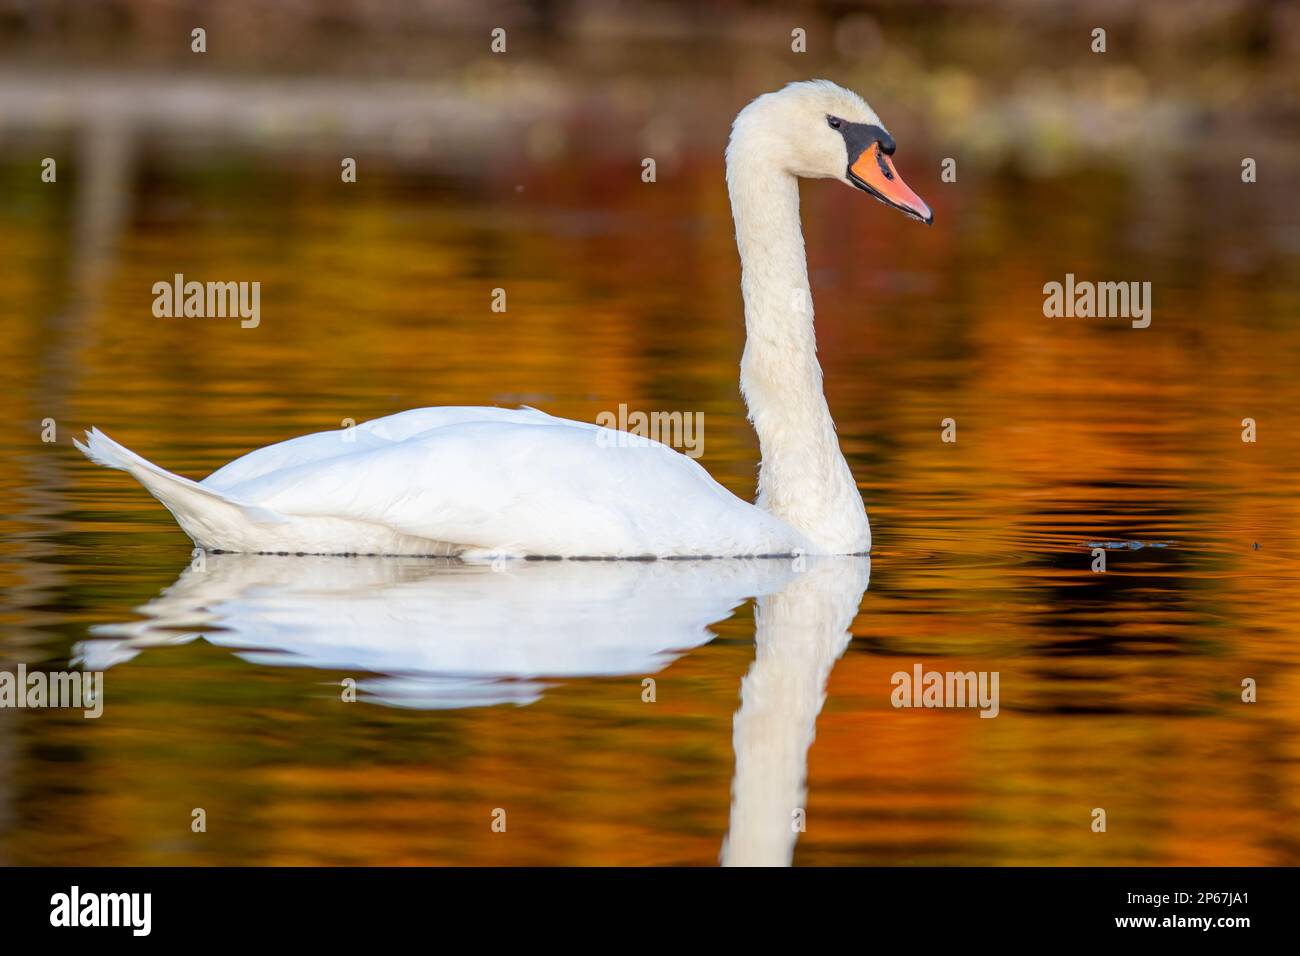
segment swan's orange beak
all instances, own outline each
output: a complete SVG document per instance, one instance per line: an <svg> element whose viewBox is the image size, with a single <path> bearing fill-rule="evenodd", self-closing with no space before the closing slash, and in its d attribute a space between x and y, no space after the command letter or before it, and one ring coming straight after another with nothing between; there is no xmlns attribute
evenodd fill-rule
<svg viewBox="0 0 1300 956"><path fill-rule="evenodd" d="M880 142L875 142L861 152L848 171L848 178L856 185L883 202L928 225L933 223L933 214L930 208L899 176L888 155L881 151Z"/></svg>

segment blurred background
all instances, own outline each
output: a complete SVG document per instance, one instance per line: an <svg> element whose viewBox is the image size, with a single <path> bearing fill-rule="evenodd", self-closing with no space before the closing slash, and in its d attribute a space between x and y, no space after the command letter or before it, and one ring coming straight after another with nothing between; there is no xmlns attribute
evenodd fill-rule
<svg viewBox="0 0 1300 956"><path fill-rule="evenodd" d="M0 467L0 666L65 667L93 625L130 620L189 564L190 544L165 511L123 475L92 468L69 443L94 424L149 458L192 478L265 443L423 405L525 403L584 421L613 408L705 412L704 467L740 496L752 496L758 449L736 387L744 324L721 157L732 116L753 97L792 80L823 76L864 94L897 139L896 167L936 212L929 230L831 181L803 184L803 214L828 400L874 523L873 575L808 753L808 823L796 864L1300 864L1297 610L1300 306L1300 5L1248 1L751 3L0 0ZM640 702L640 677L560 679L533 702L434 711L337 702L338 673L245 660L202 640L147 653L108 671L105 714L0 710L0 863L714 863L727 823L737 689L755 654L748 604L714 627L720 637L667 663L656 706ZM1002 672L1002 716L891 710L889 675L914 663ZM1042 316L1042 285L1065 277L1153 283L1153 325ZM152 285L173 276L262 283L261 322L154 318ZM506 843L487 829L494 806L523 807ZM1259 704L1240 703L1241 678L1259 680ZM1110 548L1106 574L1090 572L1095 544ZM1104 837L1087 826L1097 805L1112 819ZM191 834L190 807L221 823ZM938 441L944 417L958 421L958 443ZM495 287L509 293L507 314L489 311ZM1259 442L1240 441L1244 417L1257 419ZM357 160L357 182L340 181L342 158ZM1243 158L1257 161L1258 182L1242 183ZM507 52L490 52L495 27L506 28ZM57 182L41 182L44 158L57 160ZM656 159L657 182L641 181L643 158ZM57 423L57 444L41 442L43 419ZM191 52L193 28L206 30L206 53ZM1094 28L1107 30L1105 54L1091 52Z"/></svg>

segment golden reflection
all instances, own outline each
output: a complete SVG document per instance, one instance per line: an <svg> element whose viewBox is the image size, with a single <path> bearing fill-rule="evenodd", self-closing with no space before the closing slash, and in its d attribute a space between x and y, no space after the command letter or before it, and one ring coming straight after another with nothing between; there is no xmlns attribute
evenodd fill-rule
<svg viewBox="0 0 1300 956"><path fill-rule="evenodd" d="M1299 495L1300 275L1296 226L1297 137L1276 106L1295 85L1294 12L1285 5L1233 4L1197 26L1180 3L1143 4L1144 55L1068 53L1054 28L939 11L918 25L894 5L846 14L818 6L832 40L795 64L770 52L766 14L737 12L731 34L700 39L685 14L655 7L668 44L590 12L556 35L523 37L510 64L465 50L430 56L440 32L343 35L237 2L248 46L225 45L202 77L169 48L170 27L132 39L106 32L101 59L12 57L0 79L0 392L0 662L58 667L82 653L122 651L107 675L104 717L0 710L0 863L716 864L720 849L802 864L1294 864L1300 861ZM924 230L833 182L803 184L803 217L828 401L874 526L873 577L837 661L839 631L756 633L749 587L626 593L641 625L581 623L605 588L590 565L557 590L572 601L545 654L608 650L619 667L463 673L434 637L473 589L513 586L488 570L409 568L256 588L305 568L214 578L238 587L151 633L133 609L185 598L190 544L147 493L81 459L68 439L90 423L191 478L276 440L429 404L527 404L583 421L620 408L704 413L704 467L737 495L752 496L758 450L735 385L744 332L720 152L734 111L756 93L816 72L863 91L890 124L909 183L934 206L937 226ZM919 661L928 669L1000 671L1000 715L892 709L890 675ZM153 318L151 287L175 275L262 282L261 325ZM1153 283L1151 327L1043 316L1043 287L1066 276ZM535 602L458 646L537 636ZM747 827L803 801L808 830L750 842ZM338 610L352 589L374 587L386 600L309 627L311 602ZM338 682L355 670L368 682L358 704L341 703ZM452 688L484 706L382 707L378 701L445 703ZM400 650L399 684L364 667ZM647 148L666 150L653 185L638 175ZM401 630L382 616L412 612L405 642L366 639ZM779 619L780 598L760 598L758 628ZM358 182L339 181L339 158L358 154ZM1092 572L1092 542L1110 542L1105 573ZM38 179L45 156L59 156L58 184ZM209 834L189 832L193 807L208 809ZM1241 182L1242 155L1259 159L1258 183ZM509 288L509 313L491 312L492 289ZM508 834L490 832L494 807L509 809ZM1095 806L1108 809L1109 833L1089 831ZM1241 702L1245 677L1259 682L1258 703ZM943 159L957 158L957 182L940 179ZM939 440L944 418L956 420L957 443ZM1258 422L1258 441L1240 441L1246 417ZM294 640L275 643L279 612Z"/></svg>

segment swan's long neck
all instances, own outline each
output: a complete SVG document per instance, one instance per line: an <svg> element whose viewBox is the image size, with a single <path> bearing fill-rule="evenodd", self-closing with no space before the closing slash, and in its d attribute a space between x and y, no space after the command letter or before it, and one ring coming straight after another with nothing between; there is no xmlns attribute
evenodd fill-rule
<svg viewBox="0 0 1300 956"><path fill-rule="evenodd" d="M742 282L747 338L741 366L741 389L760 442L761 456L757 504L805 534L817 551L825 553L858 553L870 550L870 528L855 481L839 447L835 429L822 388L822 371L817 359L812 304L800 218L797 178L747 154L734 143L728 153L727 176L742 268Z"/></svg>

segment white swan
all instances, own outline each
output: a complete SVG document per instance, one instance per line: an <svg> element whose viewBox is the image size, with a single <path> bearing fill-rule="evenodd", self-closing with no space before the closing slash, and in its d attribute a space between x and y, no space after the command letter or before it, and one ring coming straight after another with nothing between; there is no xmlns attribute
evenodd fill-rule
<svg viewBox="0 0 1300 956"><path fill-rule="evenodd" d="M92 428L79 449L100 465L128 471L168 508L197 546L213 551L486 556L738 556L863 553L870 550L870 526L853 477L840 449L822 389L799 213L797 177L840 179L929 224L931 211L903 182L890 163L894 142L862 98L827 81L810 81L758 97L737 115L726 154L726 172L741 262L747 338L741 365L741 388L762 447L757 503L747 503L721 487L695 461L653 441L627 447L594 425L555 418L535 409L449 407L412 410L343 430L308 435L252 451L198 482L167 472Z"/></svg>

